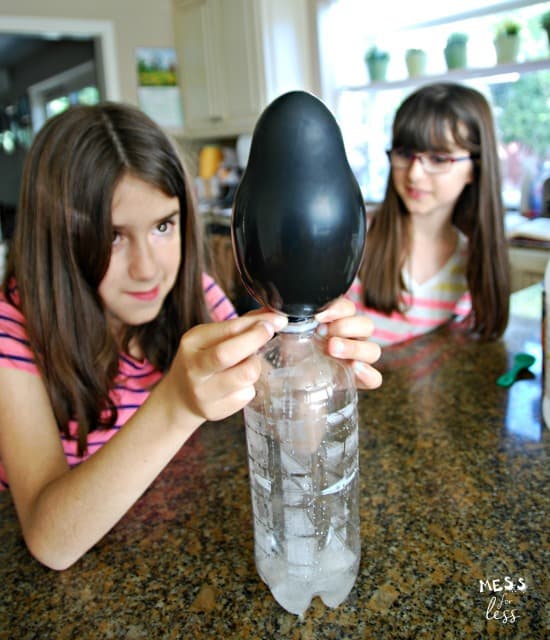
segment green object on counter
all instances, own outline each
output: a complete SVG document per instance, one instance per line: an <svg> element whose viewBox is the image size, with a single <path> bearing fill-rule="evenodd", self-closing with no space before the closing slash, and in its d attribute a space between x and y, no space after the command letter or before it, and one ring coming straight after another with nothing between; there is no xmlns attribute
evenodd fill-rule
<svg viewBox="0 0 550 640"><path fill-rule="evenodd" d="M535 357L529 354L523 353L519 353L515 355L513 367L508 371L497 379L497 385L504 387L509 387L514 383L520 371L528 368L533 365L535 361Z"/></svg>

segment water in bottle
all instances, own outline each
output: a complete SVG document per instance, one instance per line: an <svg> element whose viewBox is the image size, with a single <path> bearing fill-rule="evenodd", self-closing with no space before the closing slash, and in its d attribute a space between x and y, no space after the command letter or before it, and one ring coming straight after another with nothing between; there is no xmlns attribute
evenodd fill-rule
<svg viewBox="0 0 550 640"><path fill-rule="evenodd" d="M315 333L316 322L305 320L289 324L289 328L277 336L262 350L262 373L254 400L245 408L245 418L254 524L256 564L259 574L281 606L294 614L304 614L314 596L319 595L326 605L335 607L345 600L354 585L360 561L360 540L358 506L358 452L357 397L352 374L346 364L324 354L322 340Z"/></svg>

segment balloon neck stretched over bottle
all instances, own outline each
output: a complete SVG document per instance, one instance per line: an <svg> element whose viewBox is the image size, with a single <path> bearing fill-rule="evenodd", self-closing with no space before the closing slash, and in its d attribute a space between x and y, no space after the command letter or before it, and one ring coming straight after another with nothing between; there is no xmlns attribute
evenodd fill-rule
<svg viewBox="0 0 550 640"><path fill-rule="evenodd" d="M302 333L312 331L317 327L319 323L315 320L313 316L307 317L289 317L289 321L287 325L280 333Z"/></svg>

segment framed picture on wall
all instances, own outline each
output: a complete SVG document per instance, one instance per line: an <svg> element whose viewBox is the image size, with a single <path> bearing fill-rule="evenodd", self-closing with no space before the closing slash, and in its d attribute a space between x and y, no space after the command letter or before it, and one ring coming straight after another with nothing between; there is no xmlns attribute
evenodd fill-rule
<svg viewBox="0 0 550 640"><path fill-rule="evenodd" d="M136 67L138 83L138 98L140 108L161 126L165 128L178 130L183 127L183 114L181 104L181 96L177 80L177 60L175 48L139 47L136 50Z"/></svg>

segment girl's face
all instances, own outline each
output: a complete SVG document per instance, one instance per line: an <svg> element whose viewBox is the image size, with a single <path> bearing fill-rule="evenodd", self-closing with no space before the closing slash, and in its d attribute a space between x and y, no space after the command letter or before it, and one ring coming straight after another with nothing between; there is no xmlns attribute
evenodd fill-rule
<svg viewBox="0 0 550 640"><path fill-rule="evenodd" d="M454 162L448 171L443 173L428 173L419 158L412 158L408 166L401 168L392 167L392 177L395 188L413 219L417 216L430 217L441 222L450 222L454 206L466 185L473 181L473 165L471 159ZM441 155L458 158L462 158L469 155L468 151L453 142L448 145L446 151L441 151Z"/></svg>
<svg viewBox="0 0 550 640"><path fill-rule="evenodd" d="M181 262L180 225L180 205L177 197L170 197L144 181L127 174L121 180L115 190L112 205L112 224L114 231L111 257L108 269L99 286L99 293L108 313L110 325L115 331L124 325L140 325L154 319L158 314L166 297L174 285Z"/></svg>

